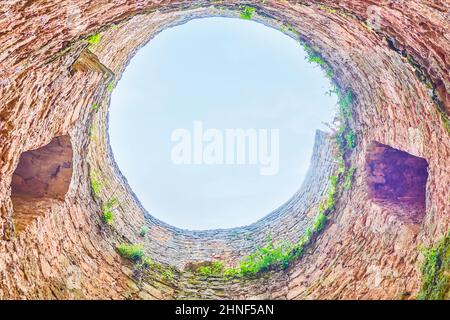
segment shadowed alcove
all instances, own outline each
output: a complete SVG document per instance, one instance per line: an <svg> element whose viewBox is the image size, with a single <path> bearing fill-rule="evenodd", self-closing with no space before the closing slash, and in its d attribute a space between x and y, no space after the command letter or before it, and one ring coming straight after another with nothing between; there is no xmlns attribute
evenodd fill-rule
<svg viewBox="0 0 450 320"><path fill-rule="evenodd" d="M371 197L373 201L389 209L395 214L402 218L415 223L421 222L426 210L426 187L428 176L427 168L428 164L426 160L422 158L414 156L408 153L374 141L368 148L367 157L367 179Z"/></svg>
<svg viewBox="0 0 450 320"><path fill-rule="evenodd" d="M11 197L14 209L13 217L15 225L15 229L17 233L24 231L27 226L40 216L43 216L53 204L63 200L69 188L72 175L72 159L73 155L71 142L69 135L53 138L49 144L37 149L24 152L20 157L19 163L13 175L11 186L12 192Z"/></svg>

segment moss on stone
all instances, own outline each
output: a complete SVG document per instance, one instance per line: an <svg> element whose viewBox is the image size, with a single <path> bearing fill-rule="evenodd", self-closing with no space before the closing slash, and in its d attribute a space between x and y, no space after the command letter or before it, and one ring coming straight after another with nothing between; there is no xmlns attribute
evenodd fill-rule
<svg viewBox="0 0 450 320"><path fill-rule="evenodd" d="M114 85L115 85L113 81L110 81L107 85L107 87L106 88L109 93L113 93L112 92L114 89Z"/></svg>
<svg viewBox="0 0 450 320"><path fill-rule="evenodd" d="M421 267L422 277L422 286L417 298L421 300L439 300L450 299L450 232L435 245L429 248L421 249L425 259Z"/></svg>
<svg viewBox="0 0 450 320"><path fill-rule="evenodd" d="M120 244L116 247L120 255L125 258L133 261L137 261L143 258L144 254L143 245L139 244L126 244L122 243L124 244Z"/></svg>
<svg viewBox="0 0 450 320"><path fill-rule="evenodd" d="M103 185L99 179L97 173L93 171L91 171L90 174L91 190L95 197L99 197L102 189L103 187Z"/></svg>
<svg viewBox="0 0 450 320"><path fill-rule="evenodd" d="M94 45L99 43L101 38L101 34L100 33L96 33L88 37L87 41L90 45Z"/></svg>
<svg viewBox="0 0 450 320"><path fill-rule="evenodd" d="M142 226L140 229L139 234L141 237L145 237L145 235L149 232L149 228L146 226Z"/></svg>
<svg viewBox="0 0 450 320"><path fill-rule="evenodd" d="M247 20L251 20L255 11L255 8L248 6L243 6L241 7L240 18Z"/></svg>
<svg viewBox="0 0 450 320"><path fill-rule="evenodd" d="M114 197L106 201L102 206L102 217L105 222L110 225L112 225L114 222L114 214L112 210L113 210L114 206L116 206L118 202L116 198Z"/></svg>
<svg viewBox="0 0 450 320"><path fill-rule="evenodd" d="M318 65L324 70L325 74L325 75L328 79L332 79L334 76L334 72L330 65L324 60L320 53L305 42L303 42L303 47L307 55L307 59L309 63L313 63Z"/></svg>
<svg viewBox="0 0 450 320"><path fill-rule="evenodd" d="M352 167L349 168L346 173L344 183L344 189L347 190L351 189L353 181L354 173L356 169L356 168L352 166Z"/></svg>
<svg viewBox="0 0 450 320"><path fill-rule="evenodd" d="M197 273L203 276L219 276L222 274L224 267L222 262L218 261L215 261L209 264L210 265L201 266L197 269Z"/></svg>

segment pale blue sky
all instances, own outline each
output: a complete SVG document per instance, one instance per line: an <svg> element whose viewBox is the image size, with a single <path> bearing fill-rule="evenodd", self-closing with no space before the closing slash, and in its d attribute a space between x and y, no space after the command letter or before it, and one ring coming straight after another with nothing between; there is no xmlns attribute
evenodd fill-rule
<svg viewBox="0 0 450 320"><path fill-rule="evenodd" d="M137 53L128 66L112 95L109 130L113 153L120 169L143 205L152 215L175 226L194 230L241 226L255 222L289 199L300 186L308 168L316 129L326 129L322 122L331 122L335 113L336 98L327 96L330 84L319 67L309 64L305 59L305 53L299 43L278 31L251 21L226 18L208 18L194 20L180 26L165 30ZM258 166L202 165L176 165L171 162L171 133L178 128L192 129L194 120L201 120L206 128L231 129L237 128L280 129L280 172L273 176L260 176Z"/></svg>

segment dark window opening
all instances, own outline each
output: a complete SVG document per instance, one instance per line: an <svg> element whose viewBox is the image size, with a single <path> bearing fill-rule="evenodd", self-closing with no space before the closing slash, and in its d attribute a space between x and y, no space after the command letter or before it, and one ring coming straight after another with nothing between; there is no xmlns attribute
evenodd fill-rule
<svg viewBox="0 0 450 320"><path fill-rule="evenodd" d="M14 209L13 217L16 233L20 233L31 223L37 218L44 215L52 205L63 200L69 188L72 175L72 161L73 155L70 137L67 135L54 138L50 143L38 149L25 152L21 155L18 165L13 175L11 187L12 190L11 197Z"/></svg>
<svg viewBox="0 0 450 320"><path fill-rule="evenodd" d="M428 175L428 164L426 160L377 142L373 142L368 148L366 157L367 165L367 178L370 198L375 202L385 207L390 210L401 218L410 222L419 223L425 214L426 208L426 187Z"/></svg>

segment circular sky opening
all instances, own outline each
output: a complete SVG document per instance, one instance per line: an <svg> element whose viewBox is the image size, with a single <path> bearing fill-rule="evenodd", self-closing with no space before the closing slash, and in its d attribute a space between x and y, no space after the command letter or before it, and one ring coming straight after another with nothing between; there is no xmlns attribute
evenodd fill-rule
<svg viewBox="0 0 450 320"><path fill-rule="evenodd" d="M336 96L325 94L331 87L321 68L308 62L301 44L283 33L255 22L228 18L203 18L163 31L142 48L130 62L112 95L109 122L110 141L116 162L140 201L150 214L177 227L195 230L237 227L255 222L283 204L299 189L309 166L316 130L328 131L327 123L332 123L336 110Z"/></svg>

